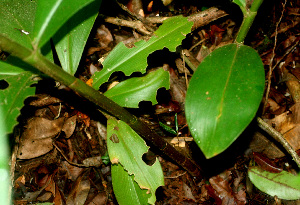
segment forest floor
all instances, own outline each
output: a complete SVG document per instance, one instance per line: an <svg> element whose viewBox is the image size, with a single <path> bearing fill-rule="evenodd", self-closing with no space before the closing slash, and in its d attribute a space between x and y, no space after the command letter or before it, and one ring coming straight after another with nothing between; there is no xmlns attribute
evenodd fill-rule
<svg viewBox="0 0 300 205"><path fill-rule="evenodd" d="M165 7L161 1L142 0L143 7L139 7L139 1L122 2L130 11L125 10L109 1L102 1L101 14L97 20L88 42L76 76L87 83L93 73L101 69L101 64L98 60L104 57L121 41L129 45L146 36L148 26L153 29L160 24L152 24L145 27L135 27L133 16L137 16L135 8L141 8L145 17L182 15L187 16L213 6L225 11L228 15L217 17L212 21L192 31L183 42L180 52L172 53L167 50L157 51L148 57L148 69L162 67L169 70L172 82L170 90L160 89L157 96L158 104L141 103L139 109L129 109L165 139L196 162L203 169L205 179L196 182L186 171L164 156L158 156L164 172L165 186L159 188L156 192L157 199L156 204L256 204L284 204L289 205L300 204L300 200L296 201L281 200L261 192L250 182L247 172L248 168L254 161L265 170L271 171L283 169L293 173L297 173L297 166L283 148L258 126L255 119L241 135L226 151L207 161L193 140L187 126L183 108L187 88L186 83L193 74L183 58L187 58L196 66L213 50L232 41L241 23L242 14L237 7L223 1L175 1ZM28 156L26 160L17 160L15 166L13 192L14 204L50 203L60 204L117 204L113 190L110 172L110 164L104 160L107 156L105 119L95 114L88 104L66 88L56 86L52 80L42 80L37 86L36 96L27 100L20 119L20 132L15 141L20 142L19 137L33 135L55 136L48 139L55 141L54 147L41 145L36 148L36 153L23 153ZM283 135L296 151L300 154L300 84L299 41L300 1L266 0L260 9L254 23L244 43L257 50L263 61L266 77L265 93L257 115ZM177 113L179 131L177 136L169 133L160 126L158 122L175 127L175 113ZM127 27L113 24L115 19L107 16L127 20L133 24ZM99 166L81 166L85 159L94 160L89 163ZM111 80L123 78L122 73L116 73ZM97 163L97 156L102 156L102 163Z"/></svg>

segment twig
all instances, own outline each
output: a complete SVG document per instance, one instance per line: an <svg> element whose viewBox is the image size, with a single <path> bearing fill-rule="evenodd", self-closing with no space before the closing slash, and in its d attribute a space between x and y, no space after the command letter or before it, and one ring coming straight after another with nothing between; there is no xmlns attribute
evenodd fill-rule
<svg viewBox="0 0 300 205"><path fill-rule="evenodd" d="M82 164L78 164L71 161L70 161L60 148L54 143L56 142L51 143L55 146L55 147L60 153L68 163L74 166L80 167L84 167L87 168L92 166Z"/></svg>
<svg viewBox="0 0 300 205"><path fill-rule="evenodd" d="M275 51L277 44L277 37L278 27L281 22L285 9L285 5L286 7L287 0L285 0L279 21L277 22L275 30L275 40L273 49L272 54L272 55L269 66L268 78L267 82L268 81L266 93L265 100L262 113L263 114L265 113L267 104L268 102L269 92L270 94L271 81L272 73L275 68L275 66L272 66L275 56ZM277 64L276 65L277 67Z"/></svg>
<svg viewBox="0 0 300 205"><path fill-rule="evenodd" d="M136 21L130 21L118 18L112 17L104 17L106 22L121 26L129 27L135 29L141 33L146 35L150 35L153 31L153 30L150 26L146 25L150 23L155 24L159 24L163 23L163 21L171 17L148 17L144 19L139 18L135 16ZM225 11L213 7L206 10L192 15L188 17L189 21L193 21L194 23L192 29L193 30L194 30L200 27L208 24L211 22L228 15ZM134 16L135 15L131 12L124 8L125 7L124 5L120 7L123 8L126 12L130 14L130 16ZM123 4L118 4L121 5Z"/></svg>
<svg viewBox="0 0 300 205"><path fill-rule="evenodd" d="M193 21L194 23L192 30L194 30L198 28L208 24L211 22L216 20L220 18L228 15L226 12L215 7L212 7L208 9L197 13L190 16L188 16L189 21ZM159 24L163 23L163 21L171 17L147 17L146 19L150 22L154 24Z"/></svg>
<svg viewBox="0 0 300 205"><path fill-rule="evenodd" d="M294 21L289 25L277 31L277 35L285 32L297 26L300 22L300 20L295 19L297 20L295 21ZM264 39L262 40L255 45L254 44L253 48L257 48L259 46L264 43ZM276 32L273 32L271 36L268 38L272 38L276 36Z"/></svg>
<svg viewBox="0 0 300 205"><path fill-rule="evenodd" d="M149 35L152 33L148 31L145 26L141 21L130 21L118 18L112 17L106 17L105 19L105 23L106 22L117 25L122 26L129 27L135 29L141 33L145 35Z"/></svg>
<svg viewBox="0 0 300 205"><path fill-rule="evenodd" d="M295 151L282 135L282 134L277 131L271 126L259 117L257 119L258 124L261 129L265 131L272 137L282 145L285 149L292 157L295 162L298 166L300 169L300 159L296 152Z"/></svg>

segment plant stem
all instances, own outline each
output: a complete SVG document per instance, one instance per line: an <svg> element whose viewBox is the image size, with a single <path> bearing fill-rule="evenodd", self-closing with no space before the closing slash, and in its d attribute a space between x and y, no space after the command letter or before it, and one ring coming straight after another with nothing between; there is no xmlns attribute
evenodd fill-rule
<svg viewBox="0 0 300 205"><path fill-rule="evenodd" d="M177 163L186 170L193 176L197 178L202 178L200 168L188 158L184 155L175 149L172 145L167 142L160 136L156 132L152 131L149 127L135 116L128 112L128 111L94 89L75 77L66 72L58 66L52 63L46 58L37 50L33 51L28 49L0 34L0 48L6 51L19 58L25 62L33 66L45 74L49 76L55 80L60 82L70 88L77 93L95 104L103 110L108 113L125 122L134 130L141 136L149 142L158 148L165 154Z"/></svg>
<svg viewBox="0 0 300 205"><path fill-rule="evenodd" d="M263 1L264 0L254 0L250 8L250 9L245 8L241 8L241 9L243 12L243 21L239 31L235 40L238 43L243 43L246 36L251 26L252 25L257 13L257 9L258 10L260 6Z"/></svg>
<svg viewBox="0 0 300 205"><path fill-rule="evenodd" d="M264 0L254 0L250 8L250 11L255 12L257 12L263 1Z"/></svg>

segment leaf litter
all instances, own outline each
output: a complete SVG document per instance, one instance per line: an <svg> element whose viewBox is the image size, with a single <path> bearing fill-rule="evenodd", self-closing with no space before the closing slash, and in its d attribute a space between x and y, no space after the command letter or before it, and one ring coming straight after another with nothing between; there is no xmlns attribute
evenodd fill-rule
<svg viewBox="0 0 300 205"><path fill-rule="evenodd" d="M105 132L98 133L100 119L95 118L88 109L79 110L68 103L65 99L56 98L46 102L38 101L31 105L35 107L26 123L20 136L18 158L14 186L14 204L37 202L55 202L55 204L71 204L75 202L82 204L117 204L112 189L110 171L110 167L101 162L101 156L105 156L107 151L105 139ZM251 151L262 153L264 157L260 157L268 167L275 165L295 174L293 162L285 154L282 148L267 135L259 129L247 129L248 135L252 139L251 143L241 140L230 148L232 153L209 161L205 161L192 142L185 142L185 147L177 147L207 169L207 181L194 181L192 177L176 165L163 158L159 157L165 177L165 186L160 188L157 192L157 204L264 204L268 203L287 204L298 203L282 200L266 195L253 187L246 176L248 166L250 161L255 158ZM273 51L275 48L275 57L273 63L278 65L272 73L272 81L269 98L263 100L267 102L263 118L286 138L295 150L299 150L299 101L295 98L299 90L300 73L299 68L299 46L293 46L299 42L299 29L289 22L299 22L298 12L300 4L294 1L286 5L286 11L276 35L273 27L263 25L256 34L252 34L250 44L257 48L266 66L270 65ZM180 54L174 58L166 58L167 54L160 56L153 54L148 59L150 66L159 62L169 70L172 79L171 92L160 90L157 97L158 105L154 107L144 104L140 105L140 109L137 114L153 129L167 139L183 139L191 137L184 118L182 106L186 89L185 81L191 77L192 69L185 71L189 66L182 62L177 70L175 59L182 59ZM188 49L192 57L201 62L205 56L217 47L231 41L235 31L235 21L228 18L221 22L213 22L208 26L198 29L183 46ZM90 43L85 61L87 69L80 74L80 78L87 79L97 70L101 70L101 64L97 61L111 50L115 44L114 40L134 39L141 35L128 29L122 30L117 26L97 22L98 29L95 35L96 42ZM181 119L178 123L180 133L175 137L163 131L159 126L159 121L175 129L174 116L176 112ZM200 5L184 5L172 3L174 11L186 14L200 9ZM281 1L271 5L275 16L274 20L269 18L269 25L277 23L279 17L275 14L281 12ZM146 16L157 12L164 11L166 7L155 5L149 11L145 11ZM66 159L77 164L84 164L86 160L96 159L96 162L88 162L89 168L75 166L67 162ZM64 156L53 147L53 142L59 146ZM274 48L274 38L278 34L278 47ZM244 150L237 149L239 145L244 146ZM202 40L204 42L195 45ZM64 109L60 110L61 105Z"/></svg>

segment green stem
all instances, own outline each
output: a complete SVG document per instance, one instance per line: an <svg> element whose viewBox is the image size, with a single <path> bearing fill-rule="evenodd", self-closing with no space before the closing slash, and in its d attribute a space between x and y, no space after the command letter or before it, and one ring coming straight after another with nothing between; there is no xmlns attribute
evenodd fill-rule
<svg viewBox="0 0 300 205"><path fill-rule="evenodd" d="M257 0L253 1L253 2L250 8L250 11L255 12L257 12L259 8L263 2L263 0Z"/></svg>
<svg viewBox="0 0 300 205"><path fill-rule="evenodd" d="M201 178L201 172L197 165L196 165L188 158L176 150L174 147L164 140L158 134L154 132L144 123L135 116L128 112L128 111L94 89L75 77L69 74L56 65L51 62L46 58L38 51L33 51L28 49L17 43L12 41L4 36L0 35L0 48L23 60L25 62L37 68L37 69L45 74L67 86L80 95L85 98L92 102L98 106L103 110L108 113L125 122L134 130L141 136L148 141L158 148L165 154L189 172L193 177Z"/></svg>
<svg viewBox="0 0 300 205"><path fill-rule="evenodd" d="M263 1L264 0L254 0L252 4L250 9L245 8L241 7L242 13L243 11L243 16L244 16L242 24L235 40L238 43L243 43L246 36L249 30L252 25L257 13L257 9L258 10L260 6Z"/></svg>

